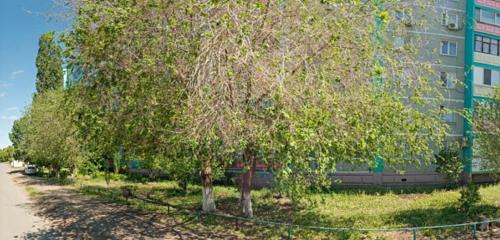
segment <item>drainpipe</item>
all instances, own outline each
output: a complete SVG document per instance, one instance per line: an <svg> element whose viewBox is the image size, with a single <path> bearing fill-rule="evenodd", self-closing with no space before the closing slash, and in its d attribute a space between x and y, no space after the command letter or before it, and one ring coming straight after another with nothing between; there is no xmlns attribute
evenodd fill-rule
<svg viewBox="0 0 500 240"><path fill-rule="evenodd" d="M384 45L382 33L384 34L385 25L380 15L384 10L384 0L373 0L377 11L377 15L375 20L375 24L373 36L377 45ZM377 184L383 184L382 178L382 174L385 166L382 158L378 155L374 158L375 166L372 170L376 179ZM382 87L384 80L382 75L374 77L374 83L379 85L376 91L383 91ZM384 57L376 51L376 67L384 67Z"/></svg>
<svg viewBox="0 0 500 240"><path fill-rule="evenodd" d="M465 114L463 132L464 139L463 150L464 173L463 177L465 182L471 181L472 174L473 146L473 130L472 119L474 108L474 73L473 69L474 59L474 52L475 22L475 0L467 0L466 4L465 39L465 49L464 70L465 74L464 83L464 109Z"/></svg>

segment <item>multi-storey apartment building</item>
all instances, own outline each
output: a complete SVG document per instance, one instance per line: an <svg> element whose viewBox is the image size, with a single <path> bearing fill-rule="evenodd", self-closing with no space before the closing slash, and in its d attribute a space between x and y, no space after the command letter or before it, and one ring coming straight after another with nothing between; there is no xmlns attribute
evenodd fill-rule
<svg viewBox="0 0 500 240"><path fill-rule="evenodd" d="M463 151L462 155L465 165L463 172L477 176L485 170L481 168L480 157L474 154L474 136L471 123L463 118L462 112L473 112L475 107L482 101L487 101L491 99L495 86L500 86L500 0L438 0L429 2L424 11L417 10L408 17L405 12L398 12L394 13L396 20L400 19L406 21L410 38L419 38L424 44L426 51L422 51L422 60L431 63L435 71L435 80L440 82L442 95L445 99L441 108L453 110L443 115L443 120L450 126L449 139L460 143ZM421 167L408 167L406 173L402 175L395 172L390 169L378 168L370 171L365 167L356 167L346 166L343 170L335 175L345 184L381 184L442 183L447 181L444 177L436 173L433 166ZM427 20L425 26L418 26L417 21L423 18ZM395 39L395 44L401 44L407 41Z"/></svg>

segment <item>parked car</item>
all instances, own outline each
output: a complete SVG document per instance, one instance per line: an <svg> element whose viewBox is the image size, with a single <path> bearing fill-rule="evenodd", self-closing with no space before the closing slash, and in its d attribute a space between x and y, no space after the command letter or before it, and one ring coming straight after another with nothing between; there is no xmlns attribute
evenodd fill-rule
<svg viewBox="0 0 500 240"><path fill-rule="evenodd" d="M32 164L28 164L25 166L24 173L28 175L32 175L37 173L37 169L35 165Z"/></svg>

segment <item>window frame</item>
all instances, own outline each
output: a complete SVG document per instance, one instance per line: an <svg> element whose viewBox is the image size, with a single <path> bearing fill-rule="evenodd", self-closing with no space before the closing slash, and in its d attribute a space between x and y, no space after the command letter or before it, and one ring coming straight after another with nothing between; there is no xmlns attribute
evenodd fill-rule
<svg viewBox="0 0 500 240"><path fill-rule="evenodd" d="M448 10L446 9L442 11L441 18L441 25L446 26L447 26L451 23L454 23L457 27L459 24L459 14L454 13L450 14Z"/></svg>
<svg viewBox="0 0 500 240"><path fill-rule="evenodd" d="M493 71L492 69L484 68L483 69L483 79L482 84L486 86L492 86L493 75ZM489 73L489 83L486 83L486 81L487 77L486 79L487 73L486 75L487 70Z"/></svg>
<svg viewBox="0 0 500 240"><path fill-rule="evenodd" d="M457 122L456 117L454 112L449 110L442 105L440 107L440 114L443 121L447 124L456 124Z"/></svg>
<svg viewBox="0 0 500 240"><path fill-rule="evenodd" d="M455 79L456 81L456 73L452 72L450 72L440 71L439 76L439 78L441 82L441 87L448 89L453 89L455 84L454 83Z"/></svg>
<svg viewBox="0 0 500 240"><path fill-rule="evenodd" d="M445 40L441 40L440 45L440 55L449 56L451 56L456 57L458 53L458 43L453 41ZM455 53L453 54L451 54L451 44L454 44L455 46ZM445 42L447 43L447 53L444 53L443 51L443 47Z"/></svg>
<svg viewBox="0 0 500 240"><path fill-rule="evenodd" d="M474 42L475 46L474 47L474 51L477 52L491 55L496 56L500 56L500 40L495 38L486 37L481 35L476 35L475 38ZM486 52L485 48L486 44L488 46L488 50ZM495 51L492 50L495 49Z"/></svg>
<svg viewBox="0 0 500 240"><path fill-rule="evenodd" d="M500 14L495 12L490 11L485 9L479 8L479 14L478 18L479 22L492 25L499 26L500 26ZM484 13L488 13L493 14L493 17L492 21L486 21L484 17Z"/></svg>
<svg viewBox="0 0 500 240"><path fill-rule="evenodd" d="M441 16L441 25L446 26L447 24L448 15L448 11L447 10L443 10Z"/></svg>

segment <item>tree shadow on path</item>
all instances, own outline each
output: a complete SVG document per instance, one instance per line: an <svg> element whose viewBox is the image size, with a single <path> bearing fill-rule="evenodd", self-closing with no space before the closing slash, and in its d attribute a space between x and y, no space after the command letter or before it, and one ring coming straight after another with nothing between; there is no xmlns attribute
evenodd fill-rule
<svg viewBox="0 0 500 240"><path fill-rule="evenodd" d="M186 222L181 219L169 216L159 213L148 213L133 209L129 206L110 202L91 197L80 195L73 191L68 189L61 189L48 191L33 200L31 208L35 210L35 214L46 219L50 224L49 228L26 233L24 239L211 239L237 239L237 237L231 233L222 231L213 231L213 229L207 229L202 225L191 222Z"/></svg>

